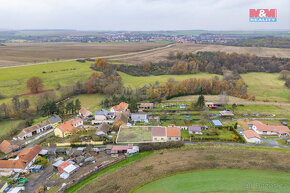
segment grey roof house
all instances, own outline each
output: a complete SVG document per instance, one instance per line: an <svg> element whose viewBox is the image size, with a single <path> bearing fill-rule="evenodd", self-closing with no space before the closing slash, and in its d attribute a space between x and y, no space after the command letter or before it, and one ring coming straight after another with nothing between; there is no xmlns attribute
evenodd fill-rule
<svg viewBox="0 0 290 193"><path fill-rule="evenodd" d="M131 116L131 120L134 122L148 122L148 114L136 113L132 113Z"/></svg>
<svg viewBox="0 0 290 193"><path fill-rule="evenodd" d="M188 128L189 134L198 134L202 135L202 131L200 130L202 130L202 126L196 125L192 125L194 126L189 126Z"/></svg>
<svg viewBox="0 0 290 193"><path fill-rule="evenodd" d="M47 120L50 122L51 126L52 125L56 124L62 121L60 117L57 115L55 115L51 117Z"/></svg>

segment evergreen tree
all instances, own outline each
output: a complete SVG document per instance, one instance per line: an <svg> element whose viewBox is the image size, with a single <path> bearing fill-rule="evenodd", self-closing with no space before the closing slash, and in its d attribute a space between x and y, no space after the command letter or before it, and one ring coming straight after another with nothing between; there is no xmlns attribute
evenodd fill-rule
<svg viewBox="0 0 290 193"><path fill-rule="evenodd" d="M81 108L81 103L79 99L76 99L75 103L75 107L76 111L79 111Z"/></svg>
<svg viewBox="0 0 290 193"><path fill-rule="evenodd" d="M197 102L196 103L196 107L200 108L200 109L204 108L205 104L205 100L203 95L201 94L198 98Z"/></svg>

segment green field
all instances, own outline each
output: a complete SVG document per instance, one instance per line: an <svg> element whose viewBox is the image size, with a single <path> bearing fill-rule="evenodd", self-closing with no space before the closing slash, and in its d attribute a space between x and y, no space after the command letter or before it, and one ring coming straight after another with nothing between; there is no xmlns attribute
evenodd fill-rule
<svg viewBox="0 0 290 193"><path fill-rule="evenodd" d="M88 109L88 110L93 111L100 110L101 108L100 104L101 102L105 97L104 95L100 94L80 94L82 95L78 95L71 98L70 100L74 100L79 99L81 103L81 106Z"/></svg>
<svg viewBox="0 0 290 193"><path fill-rule="evenodd" d="M241 75L245 82L248 86L248 93L256 97L256 100L265 100L283 102L281 101L286 102L290 100L290 93L288 88L284 86L285 81L279 80L279 73L266 73L260 72L258 73L251 73L243 74Z"/></svg>
<svg viewBox="0 0 290 193"><path fill-rule="evenodd" d="M29 66L25 66L9 68L4 68L0 69L0 91L3 95L8 96L26 93L28 93L26 86L26 81L30 78L34 76L38 76L43 80L44 84L44 89L55 89L58 83L63 86L71 84L78 81L83 81L87 79L92 72L93 71L89 68L90 64L89 62L84 63L80 63L73 61L69 62L59 62L46 64L42 64Z"/></svg>
<svg viewBox="0 0 290 193"><path fill-rule="evenodd" d="M17 125L22 121L20 120L2 120L0 123L0 136L7 134L7 132L17 127Z"/></svg>
<svg viewBox="0 0 290 193"><path fill-rule="evenodd" d="M194 192L196 193L201 192L233 192L237 193L246 192L250 193L257 192L270 192L285 193L290 192L290 173L265 171L250 170L224 169L219 170L215 170L195 171L187 173L178 174L155 181L144 186L133 192L140 193L151 193L155 192L162 193L170 193L181 192L185 193Z"/></svg>
<svg viewBox="0 0 290 193"><path fill-rule="evenodd" d="M141 87L145 85L152 84L154 84L157 80L160 84L161 83L167 82L169 78L173 78L177 81L180 81L192 78L205 78L209 79L215 77L213 76L217 76L221 77L220 75L203 73L196 74L176 75L169 75L149 76L134 76L121 72L117 72L121 75L124 86L134 88Z"/></svg>

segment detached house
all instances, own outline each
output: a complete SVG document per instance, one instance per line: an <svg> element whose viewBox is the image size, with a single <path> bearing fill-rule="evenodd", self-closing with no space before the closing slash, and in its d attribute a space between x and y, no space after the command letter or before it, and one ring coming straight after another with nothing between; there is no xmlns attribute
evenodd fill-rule
<svg viewBox="0 0 290 193"><path fill-rule="evenodd" d="M44 120L46 121L43 121L37 124L30 127L28 127L24 129L20 132L21 133L17 135L18 139L23 140L33 136L34 135L38 134L44 131L52 128L52 126L51 126L49 121L48 120Z"/></svg>
<svg viewBox="0 0 290 193"><path fill-rule="evenodd" d="M175 127L167 127L166 130L167 141L179 141L181 138L181 133L179 128Z"/></svg>
<svg viewBox="0 0 290 193"><path fill-rule="evenodd" d="M110 109L111 112L125 112L128 108L129 105L127 103L123 102L119 103L121 104L115 106Z"/></svg>
<svg viewBox="0 0 290 193"><path fill-rule="evenodd" d="M245 139L248 143L254 143L258 144L261 143L261 136L260 138L259 134L252 130L247 130L243 132L243 135Z"/></svg>
<svg viewBox="0 0 290 193"><path fill-rule="evenodd" d="M197 134L202 135L203 134L202 131L202 126L196 125L192 125L193 126L189 126L188 130L190 135L191 134Z"/></svg>
<svg viewBox="0 0 290 193"><path fill-rule="evenodd" d="M152 141L155 142L165 142L167 141L166 128L167 127L163 127L155 126L157 127L152 127L151 134L152 132Z"/></svg>
<svg viewBox="0 0 290 193"><path fill-rule="evenodd" d="M27 171L32 164L33 164L39 153L42 149L41 146L37 145L34 146L29 148L24 149L17 155L16 159L6 160L0 160L0 171L1 175L5 175L5 173L10 174L14 172L23 172Z"/></svg>
<svg viewBox="0 0 290 193"><path fill-rule="evenodd" d="M256 121L252 121L248 124L250 128L256 132L257 133L261 135L278 135L280 137L289 136L290 132L289 128L286 126L277 126L267 125L259 121L255 120Z"/></svg>
<svg viewBox="0 0 290 193"><path fill-rule="evenodd" d="M82 107L79 111L79 115L82 117L89 117L93 116L92 112L88 111L87 109Z"/></svg>
<svg viewBox="0 0 290 193"><path fill-rule="evenodd" d="M77 131L77 130L83 126L83 122L82 119L78 118L71 120L66 122L62 124L61 124L54 129L54 133L56 137L57 136L63 138L71 135Z"/></svg>

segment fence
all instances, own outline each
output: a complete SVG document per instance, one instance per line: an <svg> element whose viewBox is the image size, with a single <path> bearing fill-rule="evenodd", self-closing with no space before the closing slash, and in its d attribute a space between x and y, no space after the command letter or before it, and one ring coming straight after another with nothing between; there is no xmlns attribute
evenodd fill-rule
<svg viewBox="0 0 290 193"><path fill-rule="evenodd" d="M80 176L78 179L70 181L69 183L59 189L56 193L64 193L66 189L67 189L75 185L86 178L110 166L115 164L116 163L126 159L126 157L124 156L120 156L122 157L119 157L112 161L104 164L96 169L86 173Z"/></svg>
<svg viewBox="0 0 290 193"><path fill-rule="evenodd" d="M86 145L103 145L103 141L91 141L89 142L83 142L67 143L56 143L56 146L59 147L67 147L73 145L77 145L75 146L81 145L79 146Z"/></svg>

